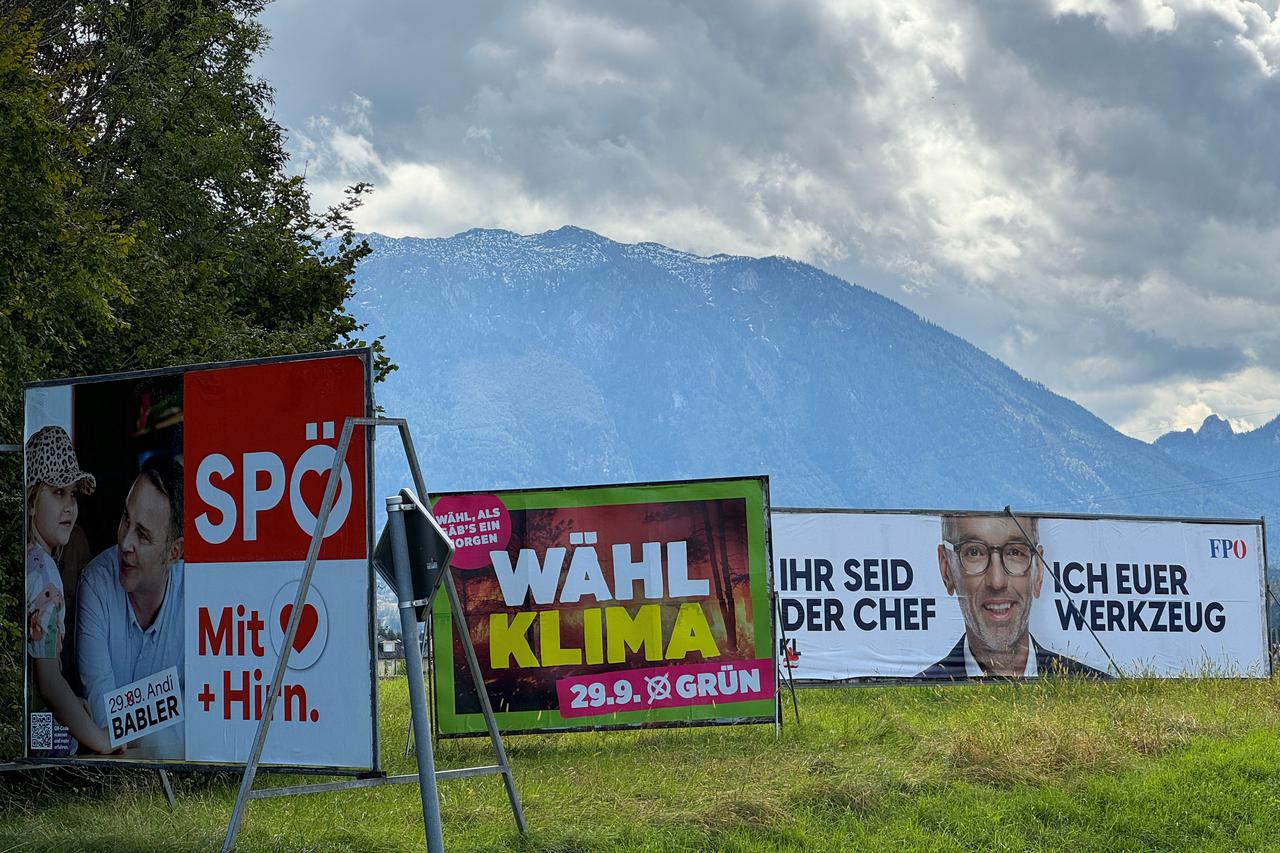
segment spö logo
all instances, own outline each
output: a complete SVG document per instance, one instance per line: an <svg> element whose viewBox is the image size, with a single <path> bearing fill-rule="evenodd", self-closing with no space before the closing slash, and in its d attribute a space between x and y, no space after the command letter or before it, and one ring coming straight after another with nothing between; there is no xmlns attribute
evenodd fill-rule
<svg viewBox="0 0 1280 853"><path fill-rule="evenodd" d="M270 451L243 452L242 500L239 505L243 507L242 537L246 542L258 539L258 513L270 511L281 503L287 491L289 508L298 527L305 535L311 535L318 521L303 497L301 483L308 473L329 474L337 449L321 442L310 445L293 464L291 474L280 455ZM236 531L238 510L237 495L216 485L213 478L224 481L236 474L236 465L226 454L214 453L202 458L196 473L197 496L222 516L220 521L214 523L208 510L196 517L194 522L196 529L205 541L215 545L225 543ZM344 460L340 470L340 486L323 534L326 538L333 535L345 521L352 504L352 481L350 469ZM307 442L318 442L318 423L306 423ZM335 421L324 421L323 439L334 439Z"/></svg>
<svg viewBox="0 0 1280 853"><path fill-rule="evenodd" d="M187 406L184 441L187 505L185 556L188 564L301 560L306 554L316 525L319 505L334 463L339 434L346 418L364 413L363 364L357 359L334 358L196 371L186 375L184 389ZM356 432L340 466L334 502L326 522L320 560L362 559L366 549L365 488L365 453L363 432Z"/></svg>
<svg viewBox="0 0 1280 853"><path fill-rule="evenodd" d="M1233 557L1237 559L1244 559L1247 553L1247 543L1242 539L1212 538L1208 540L1211 558L1224 558Z"/></svg>

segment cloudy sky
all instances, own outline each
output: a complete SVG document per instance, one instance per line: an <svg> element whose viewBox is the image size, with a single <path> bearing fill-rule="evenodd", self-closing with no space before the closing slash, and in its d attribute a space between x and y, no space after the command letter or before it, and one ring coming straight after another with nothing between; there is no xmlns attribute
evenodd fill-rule
<svg viewBox="0 0 1280 853"><path fill-rule="evenodd" d="M697 253L784 254L883 293L1145 441L1218 412L1244 429L1280 415L1280 0L1216 0L815 0L803 2L635 3L482 0L461 4L398 0L276 0L262 17L274 40L256 70L277 88L276 117L290 130L291 148L319 203L334 201L353 180L370 180L377 189L358 217L360 228L392 235L445 236L473 227L501 227L527 234L574 224L623 242L654 241Z"/></svg>

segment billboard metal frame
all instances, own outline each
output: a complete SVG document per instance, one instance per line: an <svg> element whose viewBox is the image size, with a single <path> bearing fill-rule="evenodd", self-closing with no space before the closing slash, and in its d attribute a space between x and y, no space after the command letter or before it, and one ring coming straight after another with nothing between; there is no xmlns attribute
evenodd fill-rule
<svg viewBox="0 0 1280 853"><path fill-rule="evenodd" d="M775 693L772 716L757 715L730 719L718 718L601 724L539 728L503 728L505 735L552 735L647 729L677 729L772 724L780 737L782 726L782 683L784 674L780 663L776 633L779 622L777 597L774 589L770 486L769 475L763 474L738 476L617 483L598 483L559 487L533 487L508 489L451 491L431 495L433 500L443 497L486 494L517 495L551 492L571 492L595 489L628 489L655 486L700 485L758 480L762 486L762 500L765 567L766 599L770 625L770 658L775 677ZM443 698L435 681L434 669L439 663L434 653L431 658L432 676L437 712L432 718L435 737L442 739L484 737L483 731L440 732L438 726L438 702L453 701L453 696ZM788 674L784 677L793 690L797 684ZM434 619L429 624L428 634L433 633ZM800 716L796 706L796 720ZM411 724L409 738L413 737ZM448 663L453 664L451 653Z"/></svg>
<svg viewBox="0 0 1280 853"><path fill-rule="evenodd" d="M1261 588L1260 603L1268 670L1265 677L1269 679L1275 677L1275 665L1270 652L1271 634L1277 627L1271 623L1267 599L1271 596L1267 578L1266 522L1264 516L1244 518L1071 513L1014 510L1008 505L998 510L968 508L964 509L788 507L775 507L770 512L779 514L936 516L947 515L968 515L989 516L993 514L1053 519L1139 521L1203 524L1246 524L1258 526L1261 551L1259 579ZM792 679L793 688L949 686L998 682L1007 683L1009 679L1001 677L975 677L962 680L931 680L908 677L888 677L868 676L832 680ZM1212 676L1224 680L1246 680L1248 676Z"/></svg>
<svg viewBox="0 0 1280 853"><path fill-rule="evenodd" d="M418 782L422 789L425 831L429 850L442 850L435 785L437 780L501 774L519 833L524 834L527 826L514 779L480 673L452 576L446 572L443 580L483 704L497 762L493 765L435 771L429 741L419 755L419 773L388 777L381 768L376 671L376 627L372 617L375 594L373 500L375 467L373 444L377 426L398 427L416 488L426 496L423 477L405 419L374 418L370 348L181 366L87 377L24 383L24 396L29 388L68 387L81 384L134 380L201 371L357 355L364 364L364 417L346 417L337 447L299 586L249 761L245 762L242 780L222 849L233 849L249 800ZM346 456L356 426L367 427L363 438L366 469L366 563L369 623L367 644L370 655L371 733L372 770L347 767L275 765L265 768L273 772L331 776L358 776L333 782L252 790L265 741L302 613L302 608L319 555L324 529L335 500L339 479L336 474ZM135 760L78 757L37 759L29 757L26 660L24 652L23 717L23 757L0 766L0 770L24 770L73 766L108 766L138 770L156 769L170 810L177 804L167 770L224 771L241 763ZM405 645L406 668L422 673L421 649L415 644L412 651ZM25 468L24 445L0 445L0 453L16 456ZM428 706L424 687L414 699L415 711L426 714ZM403 601L399 606L410 613L422 602ZM429 765L430 779L422 774Z"/></svg>
<svg viewBox="0 0 1280 853"><path fill-rule="evenodd" d="M249 760L245 765L240 786L221 850L227 853L233 849L250 800L419 782L427 848L432 853L444 853L436 782L441 779L502 775L518 831L525 834L527 826L514 780L472 644L451 572L445 567L442 580L475 683L497 763L492 765L436 771L430 739L425 740L417 755L419 773L390 777L380 773L373 777L303 786L290 786L253 790L253 784L301 617L302 610L323 539L323 533L336 496L340 468L355 427L397 426L416 488L425 496L425 484L406 420L397 418L346 417L308 550L306 563L255 739ZM407 600L412 597L401 498L387 498L388 521L393 545L403 630L416 623L416 609L428 601ZM419 646L402 641L409 679L412 719L425 729L428 708Z"/></svg>
<svg viewBox="0 0 1280 853"><path fill-rule="evenodd" d="M381 773L379 708L376 672L376 621L373 616L376 594L375 570L373 566L375 462L372 429L364 437L366 538L367 610L369 614L367 643L370 657L369 670L371 721L371 767L351 767L273 764L268 767L269 771L306 775L357 776ZM358 356L364 365L364 418L372 417L374 407L371 347L346 349L172 366L161 368L28 382L23 384L24 411L27 391L32 389L65 387L181 375L204 371ZM22 756L15 759L16 765L109 767L146 769L215 772L243 766L242 762L197 762L98 757L30 757L28 659L23 651L23 727ZM25 472L25 439L22 445L0 445L0 452L11 449L19 455ZM172 795L166 776L162 775L166 796L172 804ZM27 546L25 524L22 535L24 553ZM27 594L24 578L24 601Z"/></svg>

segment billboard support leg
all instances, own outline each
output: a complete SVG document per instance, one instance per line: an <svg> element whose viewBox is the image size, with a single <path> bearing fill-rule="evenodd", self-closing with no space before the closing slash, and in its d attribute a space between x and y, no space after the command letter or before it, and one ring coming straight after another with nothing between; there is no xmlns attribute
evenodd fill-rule
<svg viewBox="0 0 1280 853"><path fill-rule="evenodd" d="M775 690L774 717L775 741L780 740L782 735L783 723L782 698L780 693ZM775 669L775 680L778 674Z"/></svg>
<svg viewBox="0 0 1280 853"><path fill-rule="evenodd" d="M774 600L774 610L783 646L783 656L780 662L779 670L788 686L793 708L796 724L800 723L800 717L795 686L795 678L786 656L788 639L781 609L781 600L775 594L770 593Z"/></svg>
<svg viewBox="0 0 1280 853"><path fill-rule="evenodd" d="M411 717L407 726L406 741L403 753L404 757L408 757L414 749L414 725ZM406 670L409 665L406 659Z"/></svg>
<svg viewBox="0 0 1280 853"><path fill-rule="evenodd" d="M465 655L477 692L489 735L501 772L518 831L522 834L527 833L527 826L507 756L473 645L469 634L469 630L452 575L446 572L443 580L448 596L455 626L461 640Z"/></svg>
<svg viewBox="0 0 1280 853"><path fill-rule="evenodd" d="M172 787L170 778L166 770L161 767L158 772L160 782L171 812L176 809L176 798Z"/></svg>
<svg viewBox="0 0 1280 853"><path fill-rule="evenodd" d="M773 661L775 665L774 716L775 740L780 740L783 732L783 699L781 691L782 671L785 660L785 654L780 659L776 639L777 634L771 634L770 638L773 654ZM779 604L776 594L771 589L769 595L773 617L776 619L779 614ZM781 622L777 622L778 630L782 630ZM785 651L785 634L782 647Z"/></svg>
<svg viewBox="0 0 1280 853"><path fill-rule="evenodd" d="M448 597L455 628L459 636L485 719L487 729L509 799L517 829L522 834L527 833L527 825L508 759L480 668L454 581L450 572L444 572L443 581ZM427 500L428 492L410 435L407 422L401 420L399 427L402 441L416 490L423 501ZM419 741L430 736L430 730L416 732Z"/></svg>
<svg viewBox="0 0 1280 853"><path fill-rule="evenodd" d="M346 417L334 457L334 462L329 472L319 514L312 535L303 572L283 640L280 653L249 758L246 764L222 849L226 853L233 850L248 802L283 679L318 557L323 536L335 499L341 471L356 422L368 422L372 419Z"/></svg>
<svg viewBox="0 0 1280 853"><path fill-rule="evenodd" d="M415 722L427 733L426 745L419 758L419 771L417 775L358 779L333 783L253 790L253 783L261 760L267 733L318 557L324 531L336 497L340 473L355 427L397 426L418 494L426 496L425 485L405 418L346 417L336 450L296 596L279 658L227 830L222 850L227 853L233 849L250 799L276 797L418 782L424 794L424 819L429 851L443 850L442 843L432 846L431 825L440 826L437 780L502 774L519 832L528 831L508 761L451 576L446 572L444 578L453 612L481 702L498 763L490 766L435 771L430 743L430 730L420 646L411 655L406 647L406 669L416 669L419 689L413 691L411 671L411 708ZM401 602L402 628L410 637L417 628L415 604L408 603L409 623L405 622L405 603ZM409 573L407 545L404 554L396 556L397 572ZM405 541L402 515L389 513L398 520L402 545ZM425 759L430 770L424 778L422 766ZM427 816L434 803L434 820ZM396 525L392 524L392 537L396 536Z"/></svg>

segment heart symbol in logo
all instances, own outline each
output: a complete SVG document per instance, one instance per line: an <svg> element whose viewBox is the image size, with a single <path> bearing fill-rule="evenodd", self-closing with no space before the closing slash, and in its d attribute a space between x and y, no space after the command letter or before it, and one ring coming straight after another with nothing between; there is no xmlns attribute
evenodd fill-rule
<svg viewBox="0 0 1280 853"><path fill-rule="evenodd" d="M323 470L306 470L302 473L299 485L302 501L313 515L317 515L322 504L329 473L327 465Z"/></svg>
<svg viewBox="0 0 1280 853"><path fill-rule="evenodd" d="M307 602L303 607L293 645L294 653L300 653L304 650L316 631L319 623L319 616L315 607ZM293 604L287 604L282 608L279 618L281 631L287 634L287 626L293 610Z"/></svg>

